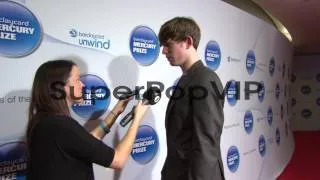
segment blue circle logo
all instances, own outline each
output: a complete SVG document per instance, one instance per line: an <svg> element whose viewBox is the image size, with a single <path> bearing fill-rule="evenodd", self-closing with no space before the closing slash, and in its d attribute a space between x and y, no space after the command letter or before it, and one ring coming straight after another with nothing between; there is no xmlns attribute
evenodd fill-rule
<svg viewBox="0 0 320 180"><path fill-rule="evenodd" d="M80 80L84 83L85 86L83 90L83 99L84 99L83 103L79 104L73 104L72 107L73 111L78 115L83 118L87 120L92 119L96 119L102 115L107 109L109 105L110 101L110 91L107 86L105 82L99 77L95 75L88 74L80 76Z"/></svg>
<svg viewBox="0 0 320 180"><path fill-rule="evenodd" d="M32 53L40 44L42 37L42 29L38 20L32 12L25 7L18 3L10 1L0 1L0 55L10 57L19 57L26 56Z"/></svg>
<svg viewBox="0 0 320 180"><path fill-rule="evenodd" d="M262 157L264 157L266 153L266 143L265 139L263 135L262 134L259 138L259 146L258 144L259 148L259 152Z"/></svg>
<svg viewBox="0 0 320 180"><path fill-rule="evenodd" d="M277 145L280 145L280 131L278 127L276 129L276 141Z"/></svg>
<svg viewBox="0 0 320 180"><path fill-rule="evenodd" d="M277 100L279 100L280 92L280 87L278 82L276 85L275 95Z"/></svg>
<svg viewBox="0 0 320 180"><path fill-rule="evenodd" d="M0 178L3 179L12 179L23 180L26 178L27 168L27 147L26 143L22 142L8 142L10 143L2 144L0 146Z"/></svg>
<svg viewBox="0 0 320 180"><path fill-rule="evenodd" d="M311 118L312 114L311 110L307 109L303 109L301 112L301 116L306 119L307 119Z"/></svg>
<svg viewBox="0 0 320 180"><path fill-rule="evenodd" d="M262 80L259 84L258 98L260 102L263 102L265 94L265 88L264 83Z"/></svg>
<svg viewBox="0 0 320 180"><path fill-rule="evenodd" d="M245 112L244 121L244 128L248 135L249 134L252 132L254 120L253 117L252 112L248 110L248 111Z"/></svg>
<svg viewBox="0 0 320 180"><path fill-rule="evenodd" d="M267 117L268 123L271 127L273 120L273 113L272 108L270 105L267 112Z"/></svg>
<svg viewBox="0 0 320 180"><path fill-rule="evenodd" d="M274 57L272 57L269 62L269 73L271 77L273 76L275 69L275 61Z"/></svg>
<svg viewBox="0 0 320 180"><path fill-rule="evenodd" d="M229 169L232 173L236 172L239 166L240 162L240 155L237 147L236 146L232 146L228 149L227 156L227 165Z"/></svg>
<svg viewBox="0 0 320 180"><path fill-rule="evenodd" d="M316 103L319 107L320 105L320 99L319 97L316 101Z"/></svg>
<svg viewBox="0 0 320 180"><path fill-rule="evenodd" d="M138 63L144 66L147 66L152 64L157 60L159 53L160 49L158 37L152 29L146 26L137 26L132 32L130 38L130 50L133 57Z"/></svg>
<svg viewBox="0 0 320 180"><path fill-rule="evenodd" d="M256 60L255 56L254 51L250 50L247 55L246 62L246 68L249 75L253 74L253 73L255 69L256 64Z"/></svg>
<svg viewBox="0 0 320 180"><path fill-rule="evenodd" d="M219 45L216 41L209 41L206 46L205 53L205 61L208 67L213 70L215 71L219 67L221 60L221 53Z"/></svg>
<svg viewBox="0 0 320 180"><path fill-rule="evenodd" d="M227 84L227 92L226 90L227 95L226 95L228 103L230 104L228 105L234 106L237 102L239 92L238 87L237 82L233 80L230 80Z"/></svg>
<svg viewBox="0 0 320 180"><path fill-rule="evenodd" d="M301 93L305 95L307 95L311 93L311 87L306 85L305 85L301 87Z"/></svg>
<svg viewBox="0 0 320 180"><path fill-rule="evenodd" d="M140 164L146 164L150 162L155 156L157 154L159 145L158 138L157 134L152 127L145 125L141 126L140 126L138 131L134 145L132 150L131 155L134 160Z"/></svg>
<svg viewBox="0 0 320 180"><path fill-rule="evenodd" d="M287 64L283 63L282 70L282 77L284 78L285 77L286 65Z"/></svg>

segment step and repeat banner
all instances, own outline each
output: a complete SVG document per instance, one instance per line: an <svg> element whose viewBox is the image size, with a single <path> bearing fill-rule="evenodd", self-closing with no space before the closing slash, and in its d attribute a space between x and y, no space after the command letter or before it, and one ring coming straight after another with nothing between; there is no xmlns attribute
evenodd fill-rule
<svg viewBox="0 0 320 180"><path fill-rule="evenodd" d="M320 55L311 55L309 56L295 56L293 61L294 63L292 74L292 87L291 91L292 93L292 129L295 131L320 131L320 124L319 120L320 114L320 63Z"/></svg>
<svg viewBox="0 0 320 180"><path fill-rule="evenodd" d="M41 0L2 1L0 3L0 109L1 116L0 125L0 179L24 179L27 168L27 151L24 137L31 87L35 71L45 61L57 59L70 59L77 63L82 71L81 79L85 86L85 100L83 104L70 107L73 117L82 125L89 130L93 128L99 120L104 118L117 101L115 94L119 88L129 88L142 87L141 93L149 86L157 86L163 88L161 101L151 107L140 127L131 155L124 169L117 171L94 165L94 172L97 180L107 179L120 180L160 180L160 174L166 155L166 140L164 122L166 106L170 97L170 91L181 75L181 70L177 67L171 67L161 52L157 35L161 25L166 21L177 16L192 17L199 25L203 33L198 50L203 63L219 75L225 87L225 119L222 136L221 149L226 179L274 179L283 171L290 159L294 149L290 123L291 111L289 100L292 48L290 43L272 26L247 13L218 0L204 0L200 3L195 1L170 0L156 1L138 0L134 1L96 0ZM113 148L125 134L127 127L121 127L118 120L107 136L102 140ZM125 113L130 111L135 102L130 102ZM105 87L95 91L93 96L92 87Z"/></svg>

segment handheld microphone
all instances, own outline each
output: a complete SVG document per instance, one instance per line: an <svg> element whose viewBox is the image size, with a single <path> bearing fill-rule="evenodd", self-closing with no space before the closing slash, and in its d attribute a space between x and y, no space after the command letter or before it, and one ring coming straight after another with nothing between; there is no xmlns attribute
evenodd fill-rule
<svg viewBox="0 0 320 180"><path fill-rule="evenodd" d="M161 98L161 90L157 87L150 87L144 92L143 96L142 103L148 105L153 105L157 103ZM134 111L135 105L130 112L125 116L124 116L120 122L120 124L123 128L124 127L134 118Z"/></svg>
<svg viewBox="0 0 320 180"><path fill-rule="evenodd" d="M131 97L139 94L139 89L134 89L136 90L131 90L130 92L124 93L119 97L120 100L124 100L130 98Z"/></svg>

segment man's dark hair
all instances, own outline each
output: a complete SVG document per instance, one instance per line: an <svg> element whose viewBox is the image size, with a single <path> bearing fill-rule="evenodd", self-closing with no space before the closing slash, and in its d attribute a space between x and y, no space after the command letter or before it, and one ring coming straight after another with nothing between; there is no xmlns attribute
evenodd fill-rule
<svg viewBox="0 0 320 180"><path fill-rule="evenodd" d="M183 41L189 36L191 36L193 40L193 45L196 50L198 47L201 35L200 29L198 25L193 19L185 17L176 17L166 22L162 25L160 29L159 34L160 45L166 45L167 41L170 39L179 42Z"/></svg>

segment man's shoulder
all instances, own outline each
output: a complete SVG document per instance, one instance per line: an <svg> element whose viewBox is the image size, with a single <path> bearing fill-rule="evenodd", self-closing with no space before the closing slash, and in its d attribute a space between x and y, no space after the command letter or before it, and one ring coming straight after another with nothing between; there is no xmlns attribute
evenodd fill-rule
<svg viewBox="0 0 320 180"><path fill-rule="evenodd" d="M215 72L206 66L204 65L202 66L200 66L197 71L196 76L200 77L199 78L199 79L212 80L218 80L219 78L219 77L216 72Z"/></svg>

